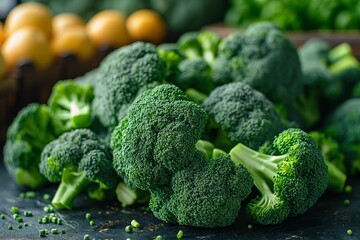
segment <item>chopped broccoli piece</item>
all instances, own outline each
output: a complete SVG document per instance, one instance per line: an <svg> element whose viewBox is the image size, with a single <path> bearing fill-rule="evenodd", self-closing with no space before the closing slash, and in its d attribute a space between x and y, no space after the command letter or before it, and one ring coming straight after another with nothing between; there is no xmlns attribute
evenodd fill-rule
<svg viewBox="0 0 360 240"><path fill-rule="evenodd" d="M230 152L231 159L235 163L243 165L248 171L254 180L254 184L258 190L260 195L252 199L248 204L246 209L249 216L256 222L263 224L278 224L288 217L302 214L315 204L319 197L323 194L326 189L328 181L328 170L320 151L310 135L299 129L293 128L285 130L275 137L273 144L273 148L278 151L279 155L269 155L255 151L240 143L233 148Z"/></svg>
<svg viewBox="0 0 360 240"><path fill-rule="evenodd" d="M24 186L36 189L49 182L40 174L38 165L40 161L41 152L46 144L58 137L65 129L60 120L55 117L47 106L45 105L33 103L23 108L17 115L8 129L6 143L4 147L4 161L6 168L10 175L16 182L19 186Z"/></svg>
<svg viewBox="0 0 360 240"><path fill-rule="evenodd" d="M78 85L75 81L71 80L59 81L54 87L51 94L49 98L48 103L54 115L60 119L68 130L76 128L86 128L90 126L92 121L92 116L91 103L94 97L93 91L93 87L90 85Z"/></svg>
<svg viewBox="0 0 360 240"><path fill-rule="evenodd" d="M112 166L112 156L110 148L104 143L89 129L77 129L65 133L45 146L41 155L41 161L39 167L42 174L52 183L61 182L52 200L52 204L59 209L67 208L71 210L73 201L81 191L86 190L92 183L96 184L103 189L109 189L114 188L120 180Z"/></svg>

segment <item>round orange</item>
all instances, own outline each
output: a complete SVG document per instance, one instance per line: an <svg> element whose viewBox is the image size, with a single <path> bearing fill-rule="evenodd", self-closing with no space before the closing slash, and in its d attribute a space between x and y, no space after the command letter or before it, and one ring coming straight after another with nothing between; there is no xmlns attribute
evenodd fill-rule
<svg viewBox="0 0 360 240"><path fill-rule="evenodd" d="M93 56L95 52L95 48L92 42L86 32L85 28L81 26L76 26L66 29L68 30L63 30L62 33L55 36L52 43L52 47L55 57L59 57L63 54L69 53L75 55L79 60L84 61L89 59Z"/></svg>
<svg viewBox="0 0 360 240"><path fill-rule="evenodd" d="M56 35L61 33L71 27L76 26L85 26L85 20L80 16L76 14L72 13L61 13L53 17L52 22L53 36L57 36Z"/></svg>
<svg viewBox="0 0 360 240"><path fill-rule="evenodd" d="M164 41L166 36L166 25L164 20L157 12L150 10L146 9L142 9L134 12L127 18L126 25L127 29L132 40L137 41L145 41L153 43L158 44Z"/></svg>
<svg viewBox="0 0 360 240"><path fill-rule="evenodd" d="M53 60L53 56L49 40L43 32L37 28L33 27L23 27L11 34L5 41L2 47L2 52L6 63L7 69L11 70L15 68L22 61L31 61L37 69L44 69L48 68L51 64Z"/></svg>
<svg viewBox="0 0 360 240"><path fill-rule="evenodd" d="M88 22L86 26L87 33L96 46L99 48L103 46L110 46L116 48L120 47L129 43L130 39L128 33L126 29L126 18L124 14L119 11L115 10L103 10L92 17Z"/></svg>
<svg viewBox="0 0 360 240"><path fill-rule="evenodd" d="M4 25L4 29L6 37L9 37L12 33L21 28L25 26L34 26L42 30L46 35L51 36L52 32L52 13L49 8L42 4L34 2L27 2L18 5L11 10L8 15L5 21Z"/></svg>

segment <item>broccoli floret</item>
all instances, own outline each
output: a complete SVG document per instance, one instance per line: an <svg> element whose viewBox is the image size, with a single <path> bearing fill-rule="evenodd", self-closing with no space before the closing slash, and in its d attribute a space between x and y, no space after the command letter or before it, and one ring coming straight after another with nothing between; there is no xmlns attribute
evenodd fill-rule
<svg viewBox="0 0 360 240"><path fill-rule="evenodd" d="M59 81L54 87L51 94L49 98L48 103L54 115L60 119L63 123L66 129L70 130L76 128L85 128L90 126L92 121L92 115L91 104L94 97L93 91L93 87L90 85L78 85L75 81L71 80Z"/></svg>
<svg viewBox="0 0 360 240"><path fill-rule="evenodd" d="M181 52L180 51L176 43L166 43L158 45L158 52L162 60L165 62L166 66L166 81L172 83L173 83L179 73L179 69L178 67L180 62L185 58Z"/></svg>
<svg viewBox="0 0 360 240"><path fill-rule="evenodd" d="M129 106L139 93L160 83L165 80L166 68L165 64L158 53L155 45L149 43L137 42L115 50L109 54L100 64L97 74L99 81L94 89L95 93L95 97L93 101L93 110L95 117L99 118L100 122L111 131L125 115Z"/></svg>
<svg viewBox="0 0 360 240"><path fill-rule="evenodd" d="M41 160L39 165L40 171L49 181L54 183L61 182L52 200L52 204L59 209L67 208L71 210L73 201L82 191L87 189L90 185L97 184L99 188L106 189L115 188L120 179L112 167L112 156L110 147L100 140L91 130L82 128L70 131L65 133L45 146L41 155Z"/></svg>
<svg viewBox="0 0 360 240"><path fill-rule="evenodd" d="M134 101L126 115L112 133L111 146L113 150L114 160L114 167L118 174L123 177L126 183L131 187L145 190L159 188L168 184L171 180L172 175L186 166L191 162L196 149L195 144L199 140L205 126L207 118L206 114L200 106L188 100L185 94L175 85L164 84L144 92Z"/></svg>
<svg viewBox="0 0 360 240"><path fill-rule="evenodd" d="M337 141L328 136L324 132L318 131L313 131L309 133L321 151L328 169L329 180L327 189L332 192L339 193L343 192L347 177L346 174L346 168L343 154L341 151L340 146Z"/></svg>
<svg viewBox="0 0 360 240"><path fill-rule="evenodd" d="M248 171L254 180L254 184L259 191L260 195L251 200L247 206L246 210L249 216L256 222L263 224L276 224L281 222L288 217L302 214L315 204L319 197L323 194L326 189L328 181L328 170L321 153L311 136L300 129L292 128L282 131L273 141L273 148L279 153L276 155L269 155L252 150L241 143L237 145L230 151L230 155L233 162L243 165Z"/></svg>
<svg viewBox="0 0 360 240"><path fill-rule="evenodd" d="M252 185L252 180L248 172L241 165L237 165L232 162L229 155L224 155L218 158L214 158L207 160L200 154L192 160L197 164L176 173L173 178L171 184L171 189L165 194L162 192L152 192L151 202L150 206L156 217L165 221L191 226L211 228L228 226L232 224L237 216L240 209L241 203L250 193Z"/></svg>
<svg viewBox="0 0 360 240"><path fill-rule="evenodd" d="M231 82L241 82L249 84L252 87L261 92L271 101L275 103L279 103L288 104L293 102L301 89L302 85L301 77L301 67L296 47L292 41L280 30L274 24L267 22L251 24L244 32L235 32L223 39L219 46L218 57L213 66L213 79L215 84L219 85Z"/></svg>
<svg viewBox="0 0 360 240"><path fill-rule="evenodd" d="M235 82L220 86L213 90L205 100L202 105L204 109L209 115L210 123L208 126L209 137L216 147L228 151L239 142L256 150L267 141L272 141L273 137L282 131L284 127L280 116L271 102L260 92L252 88L248 85L240 82Z"/></svg>
<svg viewBox="0 0 360 240"><path fill-rule="evenodd" d="M8 172L18 185L36 189L47 183L47 181L39 172L38 164L40 161L41 152L46 144L58 137L64 130L64 128L60 120L54 117L50 109L45 105L33 103L28 105L21 110L17 115L8 129L6 143L4 147L4 162Z"/></svg>
<svg viewBox="0 0 360 240"><path fill-rule="evenodd" d="M183 54L187 59L198 59L200 58L205 60L208 64L212 65L217 57L218 51L218 47L220 43L221 39L218 35L212 32L206 31L200 31L195 32L188 32L180 36L177 42L179 48Z"/></svg>
<svg viewBox="0 0 360 240"><path fill-rule="evenodd" d="M347 100L337 107L325 120L325 133L329 136L333 138L339 143L341 151L342 151L345 157L346 173L350 174L354 174L360 171L360 154L359 150L360 140L360 112L356 110L360 108L360 98L352 98Z"/></svg>

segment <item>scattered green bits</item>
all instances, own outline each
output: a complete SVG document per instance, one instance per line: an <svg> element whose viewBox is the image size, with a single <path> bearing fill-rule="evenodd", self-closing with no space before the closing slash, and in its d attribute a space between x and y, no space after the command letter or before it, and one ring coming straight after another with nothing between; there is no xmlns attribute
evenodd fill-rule
<svg viewBox="0 0 360 240"><path fill-rule="evenodd" d="M95 225L95 223L92 219L89 223L91 226Z"/></svg>
<svg viewBox="0 0 360 240"><path fill-rule="evenodd" d="M64 234L67 232L64 230L62 230L61 233Z"/></svg>
<svg viewBox="0 0 360 240"><path fill-rule="evenodd" d="M48 217L42 217L42 218L41 222L44 223L44 224L49 222L49 221Z"/></svg>
<svg viewBox="0 0 360 240"><path fill-rule="evenodd" d="M24 226L27 227L28 225L28 223L24 223Z"/></svg>
<svg viewBox="0 0 360 240"><path fill-rule="evenodd" d="M344 203L344 206L349 206L350 204L350 200L349 199L345 199L343 203Z"/></svg>
<svg viewBox="0 0 360 240"><path fill-rule="evenodd" d="M125 232L130 233L134 232L133 231L133 227L130 225L129 225L125 227Z"/></svg>
<svg viewBox="0 0 360 240"><path fill-rule="evenodd" d="M56 222L58 225L62 225L62 219L58 218L57 217L57 222Z"/></svg>
<svg viewBox="0 0 360 240"><path fill-rule="evenodd" d="M252 229L253 227L253 225L252 224L248 224L247 227L248 229Z"/></svg>
<svg viewBox="0 0 360 240"><path fill-rule="evenodd" d="M85 215L86 219L91 219L91 217L92 217L90 213L86 213L86 217Z"/></svg>
<svg viewBox="0 0 360 240"><path fill-rule="evenodd" d="M90 238L91 237L87 234L85 234L83 238L85 240L89 240Z"/></svg>
<svg viewBox="0 0 360 240"><path fill-rule="evenodd" d="M42 237L46 236L46 230L44 229L40 229L39 232L39 236Z"/></svg>
<svg viewBox="0 0 360 240"><path fill-rule="evenodd" d="M3 214L1 214L0 217L1 219L5 219L5 215Z"/></svg>
<svg viewBox="0 0 360 240"><path fill-rule="evenodd" d="M19 222L23 222L23 218L22 217L18 217L14 220L17 220Z"/></svg>
<svg viewBox="0 0 360 240"><path fill-rule="evenodd" d="M16 219L19 218L19 214L18 213L14 213L12 216L14 220L18 220Z"/></svg>
<svg viewBox="0 0 360 240"><path fill-rule="evenodd" d="M36 193L32 191L29 191L25 193L25 197L27 198L31 198L31 199L36 197Z"/></svg>
<svg viewBox="0 0 360 240"><path fill-rule="evenodd" d="M58 229L54 228L53 230L52 228L50 232L53 234L58 234L59 233Z"/></svg>
<svg viewBox="0 0 360 240"><path fill-rule="evenodd" d="M350 185L346 185L344 191L346 193L351 193L352 191L352 186Z"/></svg>
<svg viewBox="0 0 360 240"><path fill-rule="evenodd" d="M161 235L157 235L159 236L156 236L155 240L163 240L162 236Z"/></svg>
<svg viewBox="0 0 360 240"><path fill-rule="evenodd" d="M19 194L19 197L23 199L26 197L25 192L24 194L23 192Z"/></svg>
<svg viewBox="0 0 360 240"><path fill-rule="evenodd" d="M347 234L350 235L354 234L353 233L351 229L349 229L348 231L347 229Z"/></svg>
<svg viewBox="0 0 360 240"><path fill-rule="evenodd" d="M131 221L131 226L135 228L139 228L140 227L140 223L138 221L134 220Z"/></svg>
<svg viewBox="0 0 360 240"><path fill-rule="evenodd" d="M13 228L10 224L8 227L8 230L13 230Z"/></svg>
<svg viewBox="0 0 360 240"><path fill-rule="evenodd" d="M42 200L49 201L51 200L51 198L50 194L44 194L42 198L44 199Z"/></svg>
<svg viewBox="0 0 360 240"><path fill-rule="evenodd" d="M176 236L178 238L176 239L181 239L183 235L183 231L181 230L179 230Z"/></svg>
<svg viewBox="0 0 360 240"><path fill-rule="evenodd" d="M18 224L18 229L22 229L23 226L20 224L19 226Z"/></svg>
<svg viewBox="0 0 360 240"><path fill-rule="evenodd" d="M24 216L28 217L32 217L33 215L31 211L24 211Z"/></svg>
<svg viewBox="0 0 360 240"><path fill-rule="evenodd" d="M15 207L11 207L11 213L15 214L19 214L19 208Z"/></svg>

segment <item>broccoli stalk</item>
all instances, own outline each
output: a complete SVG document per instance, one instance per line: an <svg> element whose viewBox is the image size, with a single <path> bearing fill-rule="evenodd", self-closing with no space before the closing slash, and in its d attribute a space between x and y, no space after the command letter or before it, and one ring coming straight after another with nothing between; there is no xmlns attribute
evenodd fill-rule
<svg viewBox="0 0 360 240"><path fill-rule="evenodd" d="M74 169L68 168L64 168L62 174L61 182L57 189L57 190L52 200L52 205L58 209L72 209L72 204L74 200L79 194L82 191L90 184L90 181L86 178L86 174L81 171L74 171Z"/></svg>
<svg viewBox="0 0 360 240"><path fill-rule="evenodd" d="M281 222L289 216L295 216L303 213L314 204L317 200L324 192L327 186L328 178L328 171L320 151L317 147L310 135L299 129L294 128L285 130L278 135L273 142L273 147L280 154L270 155L253 150L240 143L233 148L230 152L231 159L234 163L243 165L253 178L254 184L261 194L250 201L247 207L247 212L252 219L261 224L276 224Z"/></svg>

